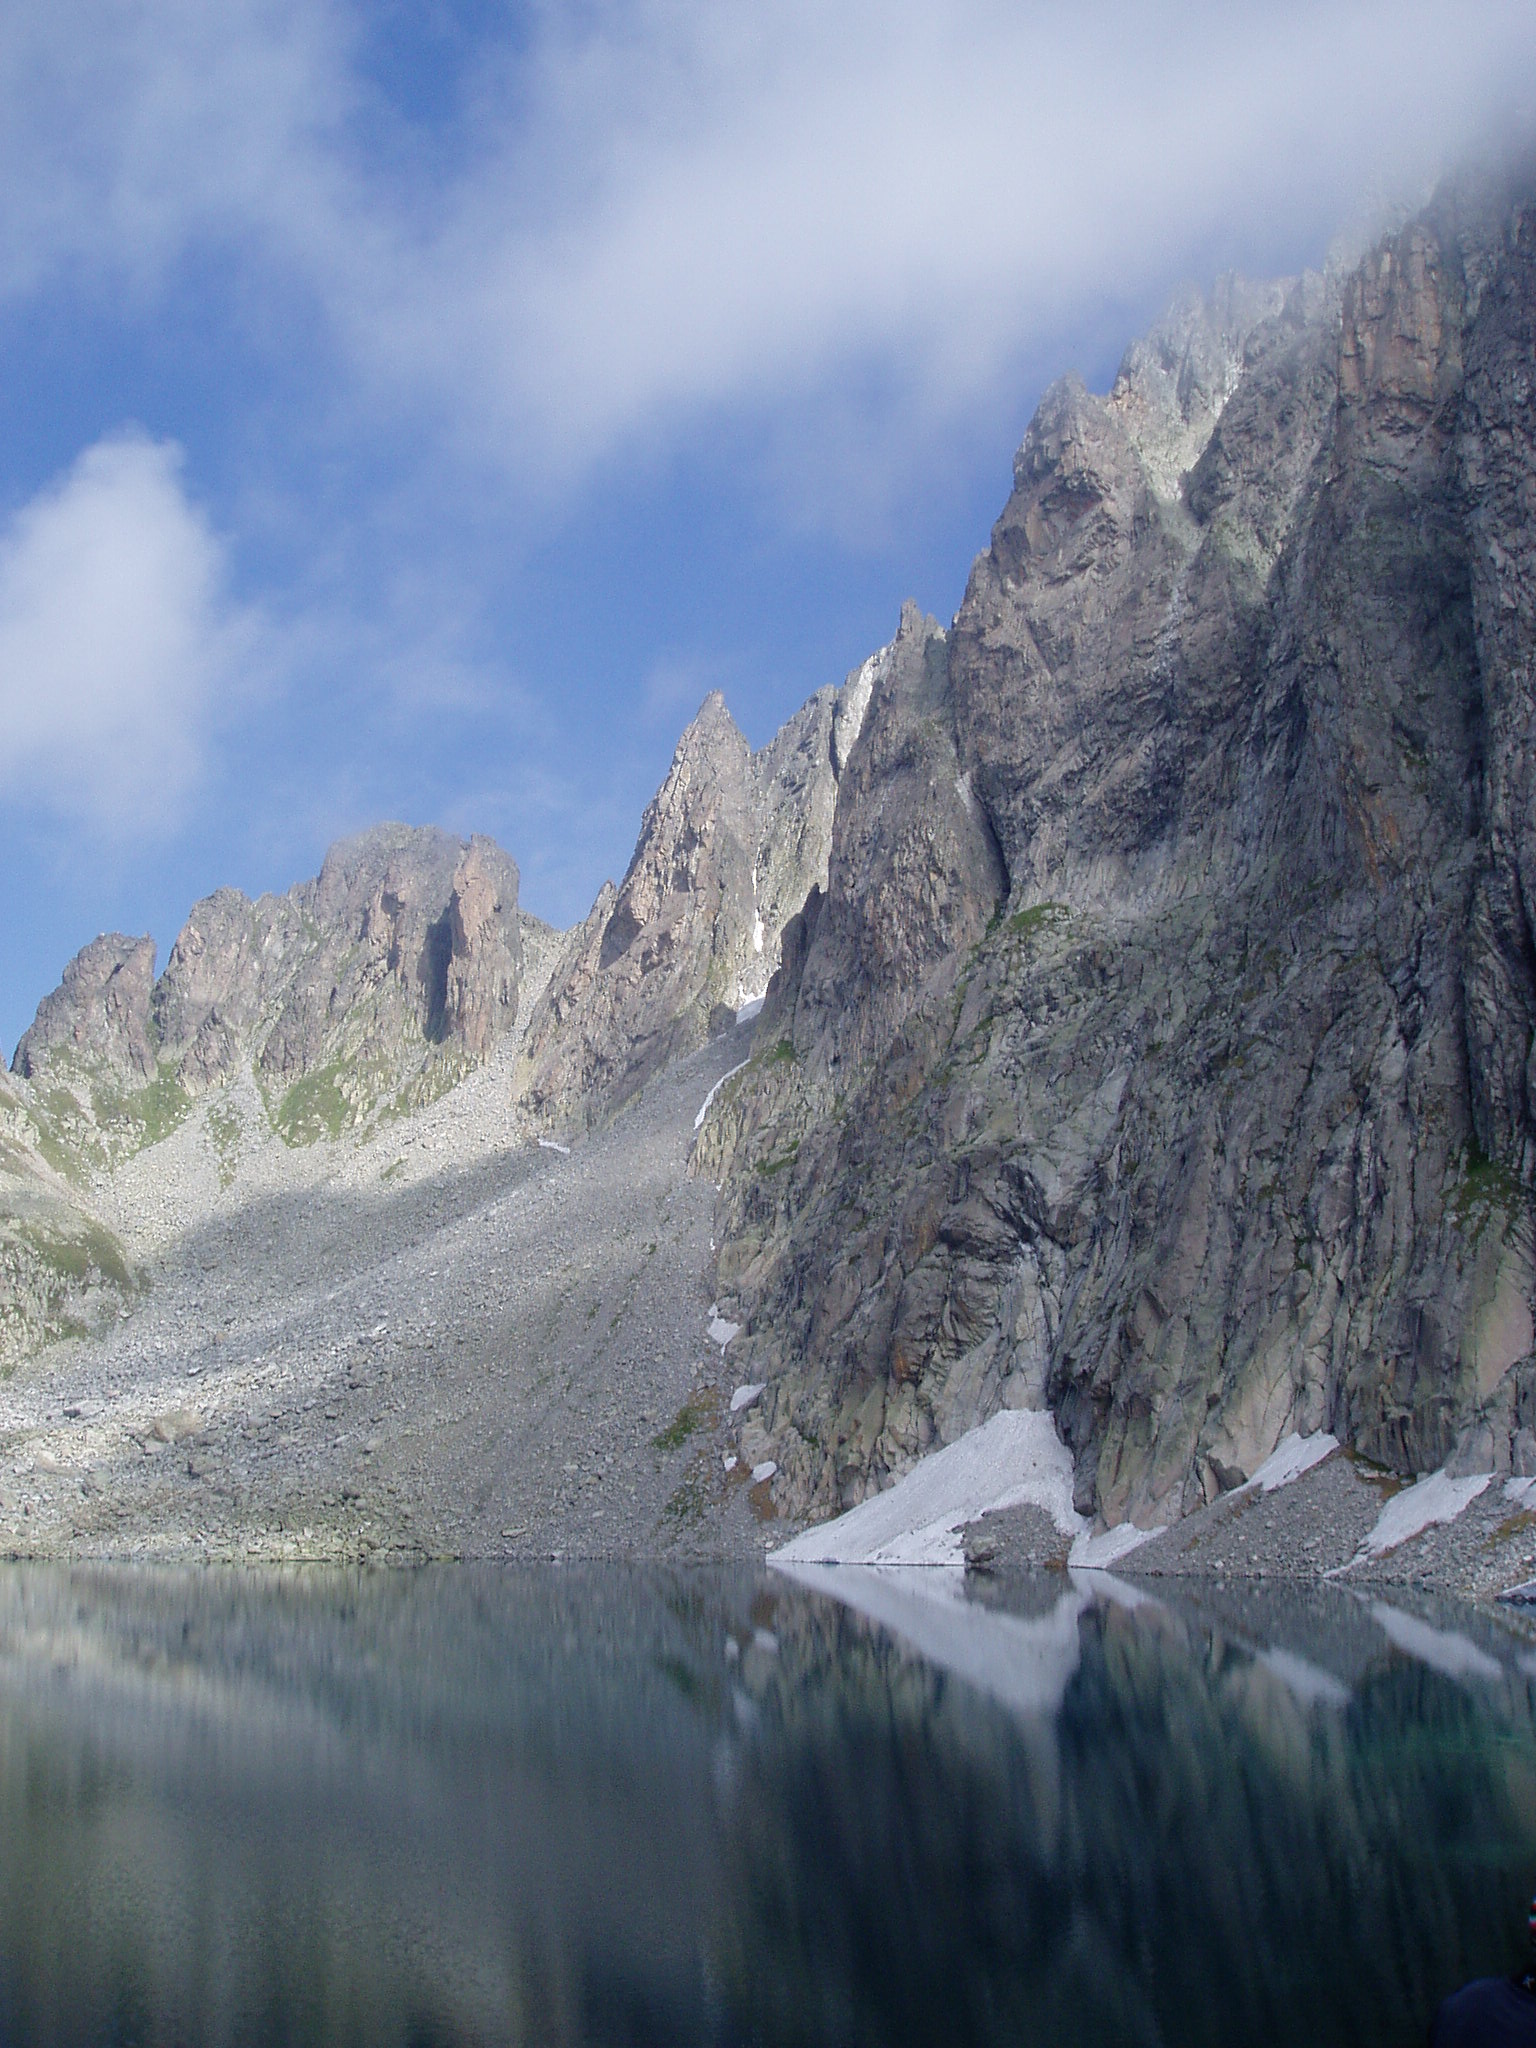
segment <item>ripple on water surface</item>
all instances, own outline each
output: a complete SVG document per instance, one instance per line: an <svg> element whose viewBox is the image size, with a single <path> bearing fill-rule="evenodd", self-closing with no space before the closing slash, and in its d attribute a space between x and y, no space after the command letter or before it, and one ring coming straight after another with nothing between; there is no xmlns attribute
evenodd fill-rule
<svg viewBox="0 0 1536 2048"><path fill-rule="evenodd" d="M1382 2043L1421 2040L1436 2000L1463 1976L1512 1964L1536 1867L1536 1660L1522 1638L1485 1616L1338 1596L1145 1598L1099 1575L1056 1576L982 1605L946 1573L567 1571L253 1575L0 1568L0 2041L11 2043L1073 2043Z"/></svg>

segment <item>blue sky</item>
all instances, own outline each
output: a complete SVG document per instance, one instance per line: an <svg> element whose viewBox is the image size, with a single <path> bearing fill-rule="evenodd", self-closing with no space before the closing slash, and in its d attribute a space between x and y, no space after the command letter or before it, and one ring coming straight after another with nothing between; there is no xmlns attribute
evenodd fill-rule
<svg viewBox="0 0 1536 2048"><path fill-rule="evenodd" d="M1341 224L1422 189L1439 167L1527 118L1536 18L1529 5L1059 6L668 0L516 6L485 0L62 0L0 9L0 1035L6 1053L71 953L100 929L152 930L164 955L189 904L219 884L280 889L315 869L329 839L387 816L492 832L519 860L527 907L567 924L627 861L640 813L700 697L719 685L753 743L888 636L905 595L947 618L1008 489L1010 457L1045 382L1070 367L1105 385L1125 344L1183 279L1318 263Z"/></svg>

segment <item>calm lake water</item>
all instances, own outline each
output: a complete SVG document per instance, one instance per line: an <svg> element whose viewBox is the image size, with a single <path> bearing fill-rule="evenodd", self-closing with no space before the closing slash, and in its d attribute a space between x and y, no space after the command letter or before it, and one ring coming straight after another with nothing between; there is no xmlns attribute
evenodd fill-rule
<svg viewBox="0 0 1536 2048"><path fill-rule="evenodd" d="M583 1570L222 1575L0 1567L0 2041L7 2043L1223 2043L1417 2043L1440 1994L1468 1974L1512 1965L1536 1868L1536 1651L1489 1617L1350 1597L1176 1595L1167 1601L1057 1576L989 1605L899 1578Z"/></svg>

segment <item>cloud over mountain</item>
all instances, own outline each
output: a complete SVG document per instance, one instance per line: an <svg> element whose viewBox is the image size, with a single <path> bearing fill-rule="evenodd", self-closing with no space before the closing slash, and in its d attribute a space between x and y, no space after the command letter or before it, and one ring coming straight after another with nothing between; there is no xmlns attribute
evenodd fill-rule
<svg viewBox="0 0 1536 2048"><path fill-rule="evenodd" d="M81 1L14 19L0 35L0 88L19 115L0 151L9 197L0 231L0 285L29 290L52 265L152 288L192 248L215 246L311 304L359 392L393 408L405 393L482 454L556 478L693 430L716 409L769 407L844 380L878 379L888 394L868 432L940 423L1035 344L1237 246L1325 233L1365 182L1406 190L1520 112L1507 81L1529 75L1536 33L1529 9L1494 0L1453 10L1426 0L1286 8L1104 5L1074 11L967 0L949 6L671 1L532 11L520 39L459 31L427 108L387 74L391 31L337 0L233 0L214 17L182 0Z"/></svg>

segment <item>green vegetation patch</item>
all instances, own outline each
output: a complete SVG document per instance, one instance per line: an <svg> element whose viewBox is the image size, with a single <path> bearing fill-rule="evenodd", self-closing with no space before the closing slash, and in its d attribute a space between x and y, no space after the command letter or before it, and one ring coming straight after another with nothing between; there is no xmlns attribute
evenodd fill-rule
<svg viewBox="0 0 1536 2048"><path fill-rule="evenodd" d="M1007 932L1016 937L1032 938L1044 930L1067 922L1070 918L1070 910L1064 903L1044 902L1019 911L1007 920Z"/></svg>
<svg viewBox="0 0 1536 2048"><path fill-rule="evenodd" d="M91 1088L92 1110L98 1125L106 1137L126 1139L134 1151L158 1143L177 1129L191 1108L191 1097L168 1064L144 1088L126 1093L97 1083Z"/></svg>
<svg viewBox="0 0 1536 2048"><path fill-rule="evenodd" d="M663 1512L668 1520L683 1523L699 1523L708 1509L702 1472L695 1467L685 1477L666 1503Z"/></svg>
<svg viewBox="0 0 1536 2048"><path fill-rule="evenodd" d="M796 1164L800 1148L797 1144L792 1146L784 1153L773 1159L758 1162L756 1166L757 1173L766 1178L774 1177Z"/></svg>
<svg viewBox="0 0 1536 2048"><path fill-rule="evenodd" d="M1468 1148L1459 1179L1450 1192L1449 1205L1454 1220L1463 1228L1475 1217L1479 1224L1485 1223L1494 1211L1500 1212L1507 1218L1517 1212L1521 1197L1520 1184L1514 1171L1501 1161L1490 1159L1474 1141Z"/></svg>
<svg viewBox="0 0 1536 2048"><path fill-rule="evenodd" d="M670 1424L652 1439L653 1448L664 1453L679 1449L704 1425L705 1417L701 1408L692 1402L683 1404Z"/></svg>
<svg viewBox="0 0 1536 2048"><path fill-rule="evenodd" d="M103 1226L88 1222L76 1236L68 1234L41 1223L27 1221L18 1226L17 1236L45 1268L62 1282L86 1285L94 1272L124 1292L133 1289L133 1278L121 1246Z"/></svg>
<svg viewBox="0 0 1536 2048"><path fill-rule="evenodd" d="M353 1110L340 1085L342 1071L341 1062L334 1062L304 1076L290 1087L281 1099L273 1116L274 1130L291 1147L307 1146L323 1138L337 1140L352 1118Z"/></svg>

